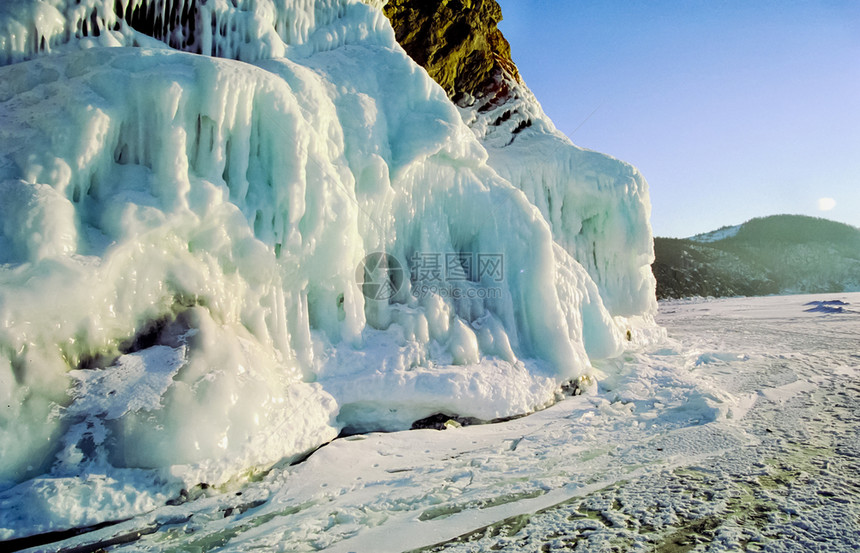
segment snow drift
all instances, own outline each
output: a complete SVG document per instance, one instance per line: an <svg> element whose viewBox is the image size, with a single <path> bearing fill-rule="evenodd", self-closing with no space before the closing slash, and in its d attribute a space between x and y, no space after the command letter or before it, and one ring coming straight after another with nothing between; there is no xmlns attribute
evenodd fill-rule
<svg viewBox="0 0 860 553"><path fill-rule="evenodd" d="M21 0L0 6L0 195L0 480L5 481L0 503L40 506L2 512L3 536L90 524L142 512L198 482L222 485L314 449L344 429L398 429L438 411L488 419L530 411L552 401L560 383L585 375L591 357L618 354L633 315L647 322L653 311L653 277L640 271L625 242L586 233L600 267L578 263L575 226L559 240L565 214L540 207L523 174L514 186L488 165L488 153L444 93L396 44L388 22L375 7L351 1ZM374 252L383 252L408 274L384 298L365 298L355 269ZM592 168L594 206L614 206L605 198L600 171L629 171L604 159ZM456 261L457 280L427 273L417 260ZM622 222L642 242L651 240L647 220L633 218ZM390 267L373 267L365 278L390 277ZM481 254L499 262L482 273L479 269ZM577 170L563 159L552 170ZM640 202L642 187L628 192Z"/></svg>

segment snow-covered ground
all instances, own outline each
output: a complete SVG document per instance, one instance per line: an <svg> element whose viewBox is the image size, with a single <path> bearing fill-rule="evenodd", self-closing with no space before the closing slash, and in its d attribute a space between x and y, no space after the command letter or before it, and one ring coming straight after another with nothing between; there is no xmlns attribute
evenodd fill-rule
<svg viewBox="0 0 860 553"><path fill-rule="evenodd" d="M568 398L537 414L498 424L351 436L333 441L297 465L276 467L259 480L234 487L194 489L145 515L31 551L87 551L112 545L123 551L491 551L591 551L856 550L860 545L860 313L860 294L843 294L662 302L659 319L670 338L600 365L606 375L593 394ZM810 308L839 299L841 311L826 313Z"/></svg>

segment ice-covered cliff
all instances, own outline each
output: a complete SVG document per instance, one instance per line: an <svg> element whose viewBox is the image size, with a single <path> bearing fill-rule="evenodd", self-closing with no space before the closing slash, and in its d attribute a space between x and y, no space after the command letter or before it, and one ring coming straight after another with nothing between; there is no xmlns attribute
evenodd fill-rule
<svg viewBox="0 0 860 553"><path fill-rule="evenodd" d="M497 27L503 16L496 0L414 2L410 0L389 0L384 7L401 45L446 91L451 99L460 109L462 117L485 147L489 155L488 164L507 180L523 191L550 224L555 241L586 269L598 286L603 301L613 316L636 316L655 311L654 289L655 285L650 266L654 256L650 228L650 203L647 184L637 169L608 155L577 147L554 126L522 79L512 59L509 45Z"/></svg>
<svg viewBox="0 0 860 553"><path fill-rule="evenodd" d="M636 170L610 158L576 148L554 129L523 84L498 106L486 95L459 111L437 84L396 44L394 32L379 8L348 0L11 0L0 6L0 477L0 538L121 518L152 508L199 481L221 486L318 447L344 429L404 429L417 419L441 412L487 419L527 412L553 400L560 384L589 372L589 359L619 353L630 317L648 318L653 308L653 279L639 269L650 262L647 192ZM533 122L517 134L505 129L521 119ZM521 110L495 125L501 108Z"/></svg>

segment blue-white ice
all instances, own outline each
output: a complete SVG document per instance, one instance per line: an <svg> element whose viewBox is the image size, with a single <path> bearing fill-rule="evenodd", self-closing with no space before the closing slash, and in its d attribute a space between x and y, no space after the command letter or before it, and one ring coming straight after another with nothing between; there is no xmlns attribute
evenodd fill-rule
<svg viewBox="0 0 860 553"><path fill-rule="evenodd" d="M3 510L1 538L112 520L144 512L200 482L227 486L283 460L295 459L336 436L342 428L397 429L438 411L488 419L532 411L554 401L561 383L591 373L591 360L619 354L628 338L646 339L654 312L647 188L636 169L603 155L577 149L555 130L532 99L537 123L507 148L465 121L436 84L397 47L389 24L377 8L349 0L275 1L13 0L0 6L0 380L0 476L5 504L26 500L27 511ZM502 255L505 271L462 283L475 298L413 293L411 281L385 302L365 299L356 280L356 268L369 253L385 251L407 267L417 254ZM159 41L135 31L113 12L116 4L124 14L144 13L163 24L171 13L193 13L197 27L162 24Z"/></svg>

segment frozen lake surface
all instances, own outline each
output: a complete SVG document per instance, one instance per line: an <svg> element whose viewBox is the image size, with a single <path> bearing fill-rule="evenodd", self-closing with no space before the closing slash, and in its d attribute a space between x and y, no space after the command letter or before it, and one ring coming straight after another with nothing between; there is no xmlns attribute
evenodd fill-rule
<svg viewBox="0 0 860 553"><path fill-rule="evenodd" d="M122 551L465 551L855 551L860 543L860 293L667 302L661 304L659 320L670 337L597 366L604 374L594 395L570 397L541 412L504 423L448 429L357 435L333 441L298 465L275 468L259 481L233 488L188 490L187 495L146 515L30 551L91 551L103 546ZM810 310L810 306L838 306L843 309Z"/></svg>

